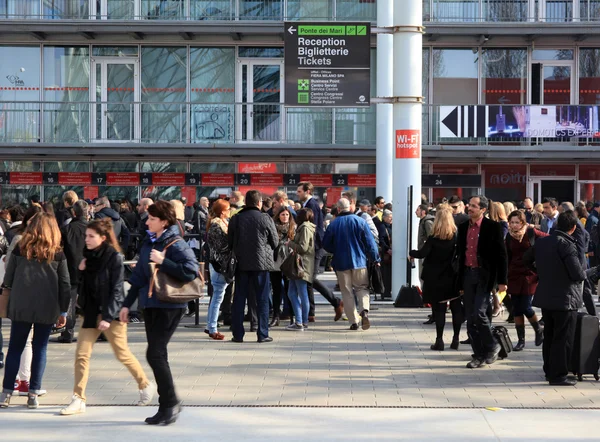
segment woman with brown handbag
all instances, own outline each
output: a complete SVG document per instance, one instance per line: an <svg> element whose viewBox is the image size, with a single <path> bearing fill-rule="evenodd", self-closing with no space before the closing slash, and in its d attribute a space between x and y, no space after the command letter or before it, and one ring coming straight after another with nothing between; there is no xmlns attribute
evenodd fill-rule
<svg viewBox="0 0 600 442"><path fill-rule="evenodd" d="M182 282L192 282L198 275L198 264L194 252L179 235L179 228L174 207L168 201L158 201L148 207L148 218L146 223L149 233L142 246L138 262L129 280L131 286L120 313L120 319L123 323L128 321L129 308L139 296L140 307L144 308L145 329L148 342L147 353L147 360L154 373L159 395L159 410L155 415L146 419L146 424L155 425L163 423L168 425L176 421L180 412L181 405L175 391L174 383L167 356L167 346L185 311L187 303L173 303L160 301L153 278L155 274L152 263L163 273Z"/></svg>

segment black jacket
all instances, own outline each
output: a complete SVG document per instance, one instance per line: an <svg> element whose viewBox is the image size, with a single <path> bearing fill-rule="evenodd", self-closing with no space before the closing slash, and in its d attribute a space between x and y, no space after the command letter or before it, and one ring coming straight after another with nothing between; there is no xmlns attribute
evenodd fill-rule
<svg viewBox="0 0 600 442"><path fill-rule="evenodd" d="M478 241L477 256L480 273L480 278L484 285L486 290L491 292L496 284L507 284L508 263L506 249L501 224L484 217L481 224L480 232ZM457 250L459 261L458 285L459 289L463 288L465 264L467 233L471 221L462 223L458 227Z"/></svg>
<svg viewBox="0 0 600 442"><path fill-rule="evenodd" d="M13 321L51 325L55 323L62 312L67 312L70 300L70 284L66 258L63 252L57 254L52 262L40 262L36 260L28 260L25 256L21 256L20 249L16 247L11 256L7 266L3 285L12 289L8 307L8 317Z"/></svg>
<svg viewBox="0 0 600 442"><path fill-rule="evenodd" d="M454 221L456 225L457 226L458 226L463 223L469 221L469 216L465 213L458 213L460 214L453 215Z"/></svg>
<svg viewBox="0 0 600 442"><path fill-rule="evenodd" d="M55 217L59 228L62 228L69 223L71 219L72 221L73 215L70 208L64 208L62 209L57 211Z"/></svg>
<svg viewBox="0 0 600 442"><path fill-rule="evenodd" d="M378 228L379 236L379 244L382 254L386 252L391 249L392 245L392 225L380 221Z"/></svg>
<svg viewBox="0 0 600 442"><path fill-rule="evenodd" d="M87 225L86 221L79 218L74 218L71 222L61 229L63 249L66 256L71 285L76 286L80 279L80 272L78 268L83 258L83 251L85 247L85 237Z"/></svg>
<svg viewBox="0 0 600 442"><path fill-rule="evenodd" d="M582 306L582 283L586 276L579 260L575 239L564 232L554 230L550 236L538 239L534 246L534 258L539 280L533 303L534 306L550 310L560 311L577 310ZM526 255L527 264L531 265L531 255Z"/></svg>
<svg viewBox="0 0 600 442"><path fill-rule="evenodd" d="M421 249L417 250L410 250L409 255L414 258L424 259L421 277L424 281L423 290L423 301L426 303L437 303L454 298L458 295L456 288L456 275L452 267L452 261L455 251L456 239L444 240L434 237L429 237Z"/></svg>
<svg viewBox="0 0 600 442"><path fill-rule="evenodd" d="M228 242L229 248L234 250L238 262L237 269L241 271L272 271L274 267L273 251L277 246L279 241L277 231L273 219L266 214L261 212L257 207L250 207L246 206L231 218L228 229Z"/></svg>
<svg viewBox="0 0 600 442"><path fill-rule="evenodd" d="M207 233L208 211L203 206L198 207L193 216L194 232L201 235L201 238L204 238Z"/></svg>
<svg viewBox="0 0 600 442"><path fill-rule="evenodd" d="M125 223L118 212L110 208L104 208L94 215L96 219L102 219L108 217L112 220L113 224L113 230L116 238L120 245L122 250L127 250L129 245L130 239L130 232Z"/></svg>
<svg viewBox="0 0 600 442"><path fill-rule="evenodd" d="M315 250L317 251L323 248L323 239L325 231L324 226L324 220L323 215L318 202L314 197L311 197L303 207L313 210L314 217L313 223L316 227Z"/></svg>

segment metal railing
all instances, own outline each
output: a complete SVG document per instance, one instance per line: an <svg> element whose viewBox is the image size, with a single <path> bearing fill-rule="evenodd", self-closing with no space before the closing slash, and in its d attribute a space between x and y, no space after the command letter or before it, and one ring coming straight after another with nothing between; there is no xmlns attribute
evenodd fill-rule
<svg viewBox="0 0 600 442"><path fill-rule="evenodd" d="M375 141L375 106L364 108L313 108L287 107L278 103L169 103L145 102L49 102L27 101L23 102L0 102L0 143L57 143L80 144L98 142L167 143L202 144L266 143L373 145Z"/></svg>
<svg viewBox="0 0 600 442"><path fill-rule="evenodd" d="M114 20L295 20L357 20L376 21L376 0L163 0L107 0L103 1L91 0L0 0L0 18L21 19Z"/></svg>

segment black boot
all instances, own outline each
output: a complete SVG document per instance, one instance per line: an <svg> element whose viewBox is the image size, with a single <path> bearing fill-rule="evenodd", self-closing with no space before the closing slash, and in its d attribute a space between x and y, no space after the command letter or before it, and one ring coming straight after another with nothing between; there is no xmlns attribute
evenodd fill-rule
<svg viewBox="0 0 600 442"><path fill-rule="evenodd" d="M164 412L159 409L157 413L153 416L145 419L145 423L146 423L150 425L157 425L163 422L164 422L165 415Z"/></svg>
<svg viewBox="0 0 600 442"><path fill-rule="evenodd" d="M179 415L181 411L181 403L179 403L175 405L175 406L167 408L164 413L164 424L167 425L171 424L177 421Z"/></svg>
<svg viewBox="0 0 600 442"><path fill-rule="evenodd" d="M516 351L521 351L524 349L525 345L525 326L523 325L516 325L515 327L517 332L518 340L517 344L513 347L513 351L518 352Z"/></svg>
<svg viewBox="0 0 600 442"><path fill-rule="evenodd" d="M269 327L273 327L281 325L280 324L280 320L279 315L274 315L270 324L269 323Z"/></svg>
<svg viewBox="0 0 600 442"><path fill-rule="evenodd" d="M531 322L531 324L535 332L535 345L538 346L542 345L544 340L544 335L543 331L544 331L543 327L541 326L539 322Z"/></svg>
<svg viewBox="0 0 600 442"><path fill-rule="evenodd" d="M435 342L435 343L430 346L431 350L440 351L444 351L444 343L442 339L441 338L437 338Z"/></svg>
<svg viewBox="0 0 600 442"><path fill-rule="evenodd" d="M451 343L450 348L454 350L458 350L459 348L459 336L457 335L455 336L454 336Z"/></svg>

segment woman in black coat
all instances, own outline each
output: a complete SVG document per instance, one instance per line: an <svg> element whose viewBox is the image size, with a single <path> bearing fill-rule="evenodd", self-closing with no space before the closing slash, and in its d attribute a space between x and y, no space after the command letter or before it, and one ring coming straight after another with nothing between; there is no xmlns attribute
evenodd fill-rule
<svg viewBox="0 0 600 442"><path fill-rule="evenodd" d="M447 305L449 301L452 314L452 320L454 333L451 346L452 349L458 349L459 343L459 335L462 322L462 312L461 301L456 284L456 275L452 263L455 254L456 236L456 229L451 210L448 206L437 210L433 228L433 233L420 250L410 250L410 258L424 259L423 270L421 276L424 282L423 287L423 302L434 305L436 328L436 340L431 349L440 351L444 350L443 334L445 323Z"/></svg>
<svg viewBox="0 0 600 442"><path fill-rule="evenodd" d="M383 280L385 288L385 291L382 295L383 298L392 298L391 288L392 272L392 226L393 216L391 211L385 210L382 216L382 221L378 226L381 261L381 267Z"/></svg>

